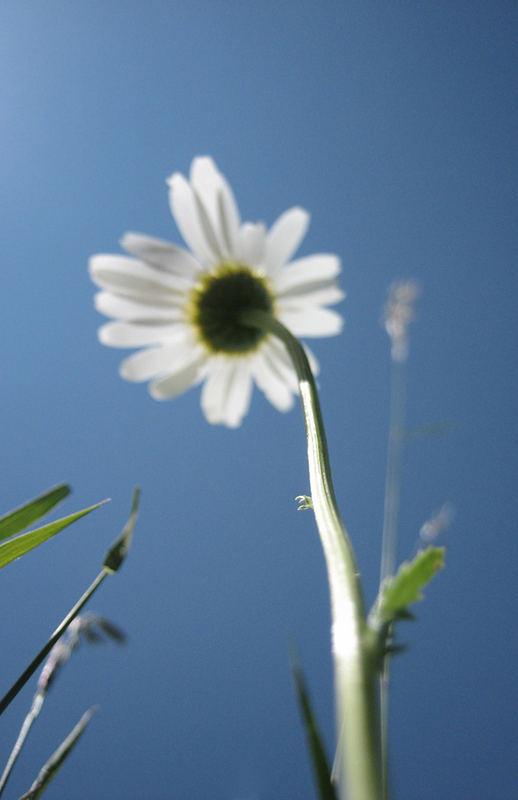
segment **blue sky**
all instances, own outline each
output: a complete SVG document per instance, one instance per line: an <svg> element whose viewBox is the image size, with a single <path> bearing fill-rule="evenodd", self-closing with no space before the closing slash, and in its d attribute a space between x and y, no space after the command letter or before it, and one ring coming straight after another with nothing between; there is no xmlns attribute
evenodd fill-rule
<svg viewBox="0 0 518 800"><path fill-rule="evenodd" d="M5 796L22 795L51 751L89 705L101 705L80 745L47 796L256 800L315 796L289 670L288 644L295 639L330 751L334 742L328 598L324 565L312 515L297 513L293 497L308 490L300 408L281 416L256 391L250 413L237 432L209 426L199 409L199 389L161 405L116 374L121 353L101 347L86 260L95 252L119 252L118 239L127 229L181 242L169 211L165 179L174 171L186 172L194 155L211 154L232 184L244 218L269 224L292 204L308 208L313 220L300 252L336 251L342 259L344 334L312 344L322 367L319 380L339 503L357 552L368 604L374 599L379 568L390 382L387 338L378 320L391 281L413 276L422 288L418 317L411 330L407 409L410 427L449 420L450 432L409 441L404 453L399 558L412 556L421 523L448 500L456 506L455 523L445 537L448 566L429 588L416 623L400 629L409 650L394 661L391 703L391 757L394 798L516 798L517 529L516 214L516 5L506 2L240 2L236 0L37 2L4 1L0 8L2 321L0 384L3 407L3 511L63 480L75 488L63 514L110 496L112 503L2 573L2 680L5 690L96 573L106 549L126 518L134 484L142 486L141 513L129 562L98 594L91 608L117 622L130 636L126 648L81 649L50 696ZM5 756L35 688L30 685L1 720Z"/></svg>

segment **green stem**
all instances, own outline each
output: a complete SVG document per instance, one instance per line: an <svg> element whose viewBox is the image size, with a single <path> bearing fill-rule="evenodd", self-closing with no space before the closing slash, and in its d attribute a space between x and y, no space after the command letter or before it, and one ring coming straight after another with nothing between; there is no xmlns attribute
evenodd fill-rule
<svg viewBox="0 0 518 800"><path fill-rule="evenodd" d="M339 787L342 800L379 800L381 793L379 732L376 695L376 676L363 644L365 614L358 571L349 537L338 510L333 487L325 433L315 381L305 352L301 344L281 323L266 312L251 310L243 313L242 322L275 335L283 342L291 358L297 374L306 430L312 503L326 561L330 588L332 621L332 646L334 662L337 707L338 759L340 764Z"/></svg>
<svg viewBox="0 0 518 800"><path fill-rule="evenodd" d="M100 573L58 626L47 642L35 657L6 694L0 701L0 715L5 710L48 655L53 646L63 634L67 627L77 615L96 590L105 577L110 574L109 570L103 567Z"/></svg>
<svg viewBox="0 0 518 800"><path fill-rule="evenodd" d="M405 381L404 364L393 360L391 374L391 395L389 433L385 490L381 564L380 573L380 586L387 577L394 575L397 555L397 541L401 478L401 460L404 430L405 408Z"/></svg>
<svg viewBox="0 0 518 800"><path fill-rule="evenodd" d="M44 699L44 695L38 694L34 700L30 710L23 723L16 741L0 779L0 797L3 792L5 786L23 746L33 723L39 714Z"/></svg>

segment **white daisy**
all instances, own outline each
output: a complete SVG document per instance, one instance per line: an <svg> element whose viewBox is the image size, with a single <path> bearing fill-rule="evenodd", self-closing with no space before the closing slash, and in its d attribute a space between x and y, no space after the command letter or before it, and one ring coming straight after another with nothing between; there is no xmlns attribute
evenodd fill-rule
<svg viewBox="0 0 518 800"><path fill-rule="evenodd" d="M310 215L298 206L283 213L267 232L263 223L242 223L231 188L209 157L197 157L192 162L189 181L177 172L168 180L170 206L180 232L193 253L164 241L135 233L126 233L120 243L133 257L108 254L93 255L89 263L90 277L103 290L94 297L97 310L115 320L99 328L99 341L113 347L142 348L121 362L120 375L130 381L150 381L149 390L154 399L168 399L203 381L201 404L208 422L238 427L248 410L254 381L273 405L283 412L291 408L298 389L296 374L284 347L275 337L240 322L241 312L253 308L271 313L296 336L327 337L341 332L342 316L326 307L345 297L334 280L340 271L339 257L331 254L313 255L289 262L306 232ZM309 353L314 371L317 364Z"/></svg>

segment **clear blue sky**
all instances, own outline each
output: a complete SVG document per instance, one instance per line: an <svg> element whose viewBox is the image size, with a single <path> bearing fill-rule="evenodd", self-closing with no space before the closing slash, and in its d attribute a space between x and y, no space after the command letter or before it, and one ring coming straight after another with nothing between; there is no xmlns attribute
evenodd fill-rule
<svg viewBox="0 0 518 800"><path fill-rule="evenodd" d="M447 537L447 567L430 587L413 623L399 632L409 650L393 662L391 755L395 799L515 800L517 793L517 472L516 268L517 8L512 2L436 2L185 0L3 1L0 7L2 338L0 349L0 388L2 400L2 511L64 479L75 487L63 514L110 496L112 503L2 573L2 684L5 690L96 573L108 545L126 518L134 484L142 485L141 513L129 562L98 594L91 608L117 622L130 636L126 647L83 648L61 676L5 794L15 799L26 790L46 757L90 704L101 706L82 742L47 794L51 798L210 798L214 800L288 800L315 796L288 663L288 643L296 639L329 749L333 739L328 597L324 565L311 513L296 513L293 496L308 491L300 408L282 416L255 393L250 414L237 432L209 426L200 412L198 389L162 405L116 375L121 353L100 346L86 260L94 252L118 252L121 233L132 230L181 242L168 208L165 180L175 169L186 173L193 155L210 153L233 185L244 219L272 221L289 206L300 204L313 216L301 254L331 250L343 258L345 333L313 345L321 364L321 395L341 509L353 538L369 604L374 598L379 567L389 396L388 342L379 321L388 286L396 278L413 276L423 288L408 367L408 423L413 427L445 420L456 423L448 434L409 441L404 455L400 558L412 555L421 523L448 500L458 511ZM3 760L32 695L32 684L1 719Z"/></svg>

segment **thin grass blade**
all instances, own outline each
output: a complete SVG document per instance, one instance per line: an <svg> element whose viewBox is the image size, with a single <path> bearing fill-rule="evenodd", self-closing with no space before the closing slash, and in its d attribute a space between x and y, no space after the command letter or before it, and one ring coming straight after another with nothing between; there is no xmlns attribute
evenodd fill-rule
<svg viewBox="0 0 518 800"><path fill-rule="evenodd" d="M42 768L36 779L28 792L23 795L19 800L37 800L56 775L59 770L84 732L96 707L93 707L86 711L79 721L61 744L54 752Z"/></svg>
<svg viewBox="0 0 518 800"><path fill-rule="evenodd" d="M291 666L299 704L302 715L316 783L320 800L338 800L338 796L332 783L330 770L322 740L312 708L304 677L301 668L293 658Z"/></svg>
<svg viewBox="0 0 518 800"><path fill-rule="evenodd" d="M14 510L0 517L0 541L7 539L25 529L48 513L54 506L70 494L71 488L66 484L60 484Z"/></svg>
<svg viewBox="0 0 518 800"><path fill-rule="evenodd" d="M40 651L23 672L0 701L0 714L2 714L23 687L49 654L52 648L63 634L71 622L75 618L109 573L103 569L69 612Z"/></svg>
<svg viewBox="0 0 518 800"><path fill-rule="evenodd" d="M112 553L113 561L104 566L99 574L62 621L37 655L19 677L0 701L0 714L2 714L50 652L53 646L62 635L72 621L79 613L106 577L118 569L128 550L137 514L140 490L138 488L134 491L132 507L128 521L120 536L105 558L105 565ZM103 503L79 513L87 513Z"/></svg>
<svg viewBox="0 0 518 800"><path fill-rule="evenodd" d="M29 532L16 537L15 538L0 545L0 569L12 561L20 557L41 544L80 518L103 505L106 500L89 507Z"/></svg>

